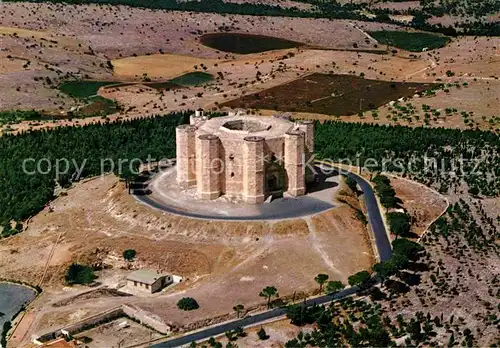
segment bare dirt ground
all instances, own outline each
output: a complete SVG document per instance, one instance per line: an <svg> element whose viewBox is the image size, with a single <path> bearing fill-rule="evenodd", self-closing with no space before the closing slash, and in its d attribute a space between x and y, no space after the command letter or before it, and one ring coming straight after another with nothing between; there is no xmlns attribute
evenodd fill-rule
<svg viewBox="0 0 500 348"><path fill-rule="evenodd" d="M151 312L176 328L195 328L217 320L224 320L236 316L231 307L242 302L248 310L261 308L264 301L258 294L264 286L273 285L277 287L281 296L302 296L318 291L313 277L319 273L328 273L331 279L346 282L348 275L369 268L374 261L370 239L365 227L355 216L355 209L360 207L356 199L350 199L348 204L313 217L272 223L254 222L242 223L186 219L158 212L143 205L127 194L123 184L112 176L81 182L50 204L50 208L31 218L24 233L5 240L0 247L0 264L3 276L41 285L44 290L42 296L31 305L28 318L32 322L18 341L24 342L35 333L40 334L52 328L71 323L121 304L128 303ZM185 276L184 282L164 292L147 297L119 296L105 288L115 289L123 286L125 274L136 268L150 268ZM418 185L407 181L400 183L395 179L394 184L408 209L418 216L419 226L428 225L442 205L442 200ZM65 269L72 261L104 268L98 274L102 289L89 293L86 287L65 287L63 278ZM200 310L189 312L178 311L175 303L184 296L194 297L200 304ZM130 265L123 261L121 254L127 247L137 250L137 260ZM426 197L425 202L415 202L416 195ZM295 272L288 272L291 266Z"/></svg>
<svg viewBox="0 0 500 348"><path fill-rule="evenodd" d="M1 65L2 83L0 104L2 109L15 108L59 109L68 107L68 101L57 97L57 92L51 89L62 77L85 76L97 79L113 79L111 72L106 67L106 62L117 58L165 52L202 58L231 59L235 56L218 52L199 43L198 37L204 33L217 32L221 30L276 36L330 48L352 48L355 44L361 48L371 48L373 44L365 41L365 36L346 21L336 21L290 18L269 18L250 16L225 16L214 14L157 11L134 8L90 5L77 6L42 3L9 3L2 6L3 10L0 19L3 27L0 31L2 38ZM372 28L382 27L377 24L369 24ZM339 35L327 35L334 31ZM46 81L48 76L52 83Z"/></svg>
<svg viewBox="0 0 500 348"><path fill-rule="evenodd" d="M90 342L84 345L90 348L111 347L119 347L124 344L127 346L131 346L161 337L161 335L154 331L144 326L129 319L122 318L97 327L77 336L77 340L82 340L88 342L88 338L91 338ZM129 326L126 327L120 327L124 322Z"/></svg>
<svg viewBox="0 0 500 348"><path fill-rule="evenodd" d="M3 6L1 34L3 42L0 67L2 83L0 89L0 104L2 109L19 108L36 108L62 114L78 103L54 89L59 80L74 77L139 82L146 77L155 81L164 80L190 71L203 70L217 77L216 81L205 86L165 92L139 86L103 89L99 94L117 101L123 108L122 114L108 117L111 121L119 117L136 117L202 107L209 109L233 99L291 81L305 74L316 72L331 72L339 74L363 74L367 78L388 80L422 82L468 83L468 88L456 89L451 87L449 93L438 93L435 97L412 100L418 108L424 102L436 108L455 108L462 112L472 112L472 122L466 125L459 114L454 115L431 122L430 126L437 126L465 128L472 126L487 129L498 127L490 122L498 114L495 106L499 101L496 93L500 42L498 38L468 37L454 39L449 45L441 49L411 55L402 51L394 55L380 55L358 52L316 50L304 48L249 55L226 54L201 45L198 38L201 34L224 30L274 36L302 42L314 46L337 49L374 49L377 43L366 34L363 30L392 29L397 27L374 23L339 20L332 21L297 18L272 18L249 16L224 16L213 14L156 11L133 8L89 5L76 6L55 4L10 3ZM22 123L8 126L9 131L13 131L106 121L98 117L82 120L63 120ZM346 121L422 125L423 119L411 121L392 121L388 107L381 107L378 119L350 117L340 117ZM114 72L107 65L108 59L114 66ZM449 71L454 73L453 77L446 76ZM323 115L310 115L322 119Z"/></svg>
<svg viewBox="0 0 500 348"><path fill-rule="evenodd" d="M281 320L250 328L245 330L246 336L238 339L236 343L237 344L242 347L263 347L274 348L283 347L284 343L295 338L300 331L306 333L313 330L313 325L305 325L302 327L292 325L288 319ZM262 326L265 329L266 333L269 337L267 340L263 341L258 338L257 333ZM221 336L216 339L225 346L229 340L225 336Z"/></svg>
<svg viewBox="0 0 500 348"><path fill-rule="evenodd" d="M432 222L442 215L448 206L448 202L445 197L433 190L425 186L403 178L391 176L391 184L396 192L396 196L400 198L404 202L403 207L413 219L411 232L415 233L417 236L421 236L429 227L430 223Z"/></svg>
<svg viewBox="0 0 500 348"><path fill-rule="evenodd" d="M35 317L23 340L27 339L34 333L42 333L50 328L70 323L123 303L130 303L152 312L177 327L188 325L201 325L203 320L231 313L235 304L244 303L246 307L259 306L264 300L257 295L264 286L275 285L282 296L315 291L314 275L327 272L331 278L346 281L348 275L371 266L373 259L364 226L354 218L351 208L343 205L331 213L309 220L302 219L271 223L254 222L250 223L215 222L185 219L161 213L140 204L127 194L123 184L111 176L81 182L50 204L50 210L46 210L31 219L23 233L3 242L0 248L0 264L3 276L41 285L45 292L30 308ZM89 289L82 287L63 287L64 270L72 261L105 268L99 273L99 282L104 286L115 288L122 286L124 277L128 273L126 264L121 257L122 251L128 248L136 249L138 256L131 268L151 268L182 275L186 281L164 293L148 298L115 296L100 292L96 296L79 295ZM179 298L190 295L198 300L201 309L193 312L181 312L175 305ZM295 272L288 272L292 263ZM49 259L52 248L53 256Z"/></svg>

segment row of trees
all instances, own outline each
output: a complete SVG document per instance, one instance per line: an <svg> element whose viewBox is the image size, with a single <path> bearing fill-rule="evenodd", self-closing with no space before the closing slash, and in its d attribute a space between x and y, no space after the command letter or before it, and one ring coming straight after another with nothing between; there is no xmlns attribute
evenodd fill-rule
<svg viewBox="0 0 500 348"><path fill-rule="evenodd" d="M38 120L42 119L42 115L40 112L33 110L13 110L11 111L0 111L0 125L18 123L22 121L33 120Z"/></svg>
<svg viewBox="0 0 500 348"><path fill-rule="evenodd" d="M330 159L336 162L359 164L373 172L392 172L438 188L442 192L447 192L451 189L459 189L464 182L483 196L498 196L500 192L500 167L496 164L500 162L500 138L497 134L488 131L435 128L431 129L421 127L413 128L402 126L386 126L330 121L316 124L315 139L316 156L323 159Z"/></svg>
<svg viewBox="0 0 500 348"><path fill-rule="evenodd" d="M374 188L380 200L381 205L387 209L394 208L398 208L402 202L397 196L396 198L396 193L391 184L390 180L387 176L381 175L377 175L370 180L374 183Z"/></svg>
<svg viewBox="0 0 500 348"><path fill-rule="evenodd" d="M82 127L77 126L28 132L17 135L4 135L0 139L0 226L11 221L21 221L38 212L53 198L57 182L66 187L73 181L107 172L114 172L124 177L137 167L138 162L133 160L161 159L175 157L175 126L187 122L190 111L161 117L89 125ZM370 171L392 171L415 179L428 185L438 185L443 192L452 187L460 187L462 180L477 189L477 193L487 196L496 196L500 193L500 139L495 133L472 130L432 129L333 122L316 123L315 144L318 157L331 159L337 162L348 161L354 164L359 159L361 165L370 162ZM457 157L463 159L462 166L455 168ZM64 172L57 172L57 164L63 166Z"/></svg>
<svg viewBox="0 0 500 348"><path fill-rule="evenodd" d="M53 2L62 2L72 4L86 4L90 3L116 5L123 5L146 8L168 10L229 14L265 16L344 19L348 19L394 23L400 25L406 24L393 21L388 14L400 14L401 12L385 8L369 8L368 10L376 15L373 19L362 14L368 5L361 3L347 3L343 4L337 1L311 0L297 0L314 6L311 10L301 9L294 7L285 7L260 3L252 3L246 2L236 3L219 0L206 0L200 1L194 0L182 1L170 0L172 1L124 0L49 0ZM445 14L453 14L465 6L449 6L450 2L445 2L446 5L432 6L427 5L423 8L413 9L403 13L412 15L416 18L408 25L418 29L436 32L454 36L459 34L455 27L461 29L460 34L471 35L484 35L497 36L500 30L500 24L496 22L487 23L478 19L459 25L445 27L441 25L430 25L427 20L431 16L441 16ZM489 13L493 13L498 6L498 2L491 0L491 3L486 3L480 6L472 6L468 14L477 17ZM477 3L468 1L467 4ZM6 0L14 2L19 0Z"/></svg>
<svg viewBox="0 0 500 348"><path fill-rule="evenodd" d="M12 220L21 221L43 209L54 196L54 190L58 181L63 187L82 178L100 175L104 172L114 172L124 176L137 166L139 162L131 163L132 158L146 161L149 155L154 159L171 158L175 157L175 126L187 122L189 113L175 113L164 117L126 121L104 124L94 124L82 127L77 126L28 132L17 135L5 135L0 138L0 206L0 224L4 225Z"/></svg>

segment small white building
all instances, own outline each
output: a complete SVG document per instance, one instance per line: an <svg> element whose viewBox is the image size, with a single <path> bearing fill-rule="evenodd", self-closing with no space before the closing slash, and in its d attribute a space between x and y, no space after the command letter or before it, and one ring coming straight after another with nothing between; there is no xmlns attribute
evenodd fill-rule
<svg viewBox="0 0 500 348"><path fill-rule="evenodd" d="M136 289L151 293L154 293L160 291L165 287L173 283L173 279L172 275L159 273L159 272L147 269L142 269L133 272L127 276L127 286L132 289Z"/></svg>

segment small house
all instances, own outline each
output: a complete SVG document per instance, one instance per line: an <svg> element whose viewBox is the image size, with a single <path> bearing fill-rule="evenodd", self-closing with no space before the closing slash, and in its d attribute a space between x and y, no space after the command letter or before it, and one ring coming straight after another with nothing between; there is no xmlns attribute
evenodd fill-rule
<svg viewBox="0 0 500 348"><path fill-rule="evenodd" d="M172 275L162 274L158 272L152 270L146 269L142 269L133 272L127 276L127 286L133 289L136 289L151 293L154 293L160 291L165 287L171 284L173 281Z"/></svg>

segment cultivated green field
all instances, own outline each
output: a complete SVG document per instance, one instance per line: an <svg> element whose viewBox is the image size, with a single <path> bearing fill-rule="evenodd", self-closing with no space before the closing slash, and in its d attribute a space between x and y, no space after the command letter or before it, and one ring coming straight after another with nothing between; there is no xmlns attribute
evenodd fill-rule
<svg viewBox="0 0 500 348"><path fill-rule="evenodd" d="M42 115L38 111L32 110L25 111L21 110L14 110L10 111L0 111L0 126L6 124L11 124L16 123L27 120L36 120L41 119Z"/></svg>
<svg viewBox="0 0 500 348"><path fill-rule="evenodd" d="M117 84L117 82L109 81L101 81L79 80L74 81L68 81L61 83L58 87L59 90L73 98L82 99L97 95L97 92L101 87L114 84Z"/></svg>
<svg viewBox="0 0 500 348"><path fill-rule="evenodd" d="M449 38L445 36L430 33L418 32L392 31L374 31L368 33L380 43L392 46L409 51L416 52L421 52L424 48L431 49L439 48L444 46L449 42Z"/></svg>
<svg viewBox="0 0 500 348"><path fill-rule="evenodd" d="M191 72L175 78L168 81L170 83L176 85L185 86L185 87L202 85L209 82L215 78L211 74L203 72Z"/></svg>

